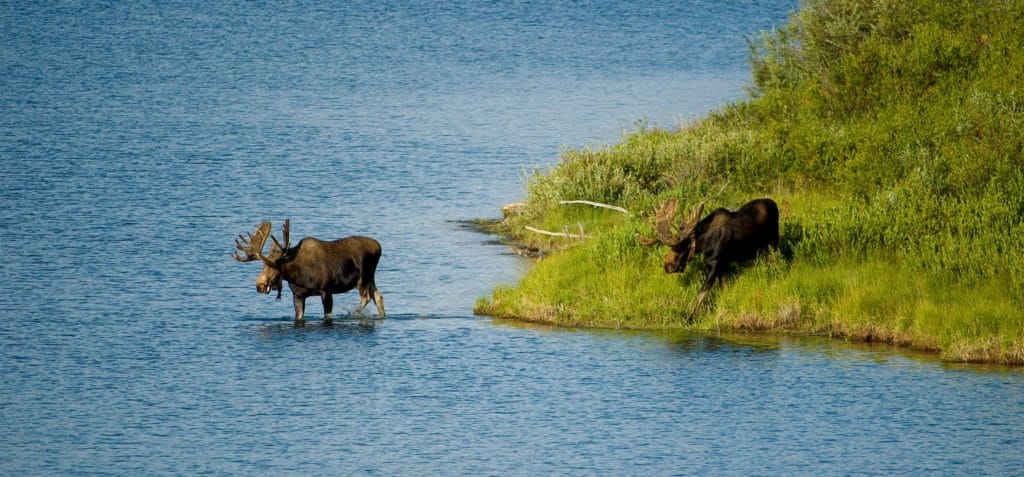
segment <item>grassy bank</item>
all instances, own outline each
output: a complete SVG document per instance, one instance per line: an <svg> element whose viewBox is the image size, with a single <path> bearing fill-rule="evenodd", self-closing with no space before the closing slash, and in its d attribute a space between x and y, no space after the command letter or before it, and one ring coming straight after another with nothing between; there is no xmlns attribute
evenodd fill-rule
<svg viewBox="0 0 1024 477"><path fill-rule="evenodd" d="M823 334L853 339L890 342L938 352L947 360L1024 363L1024 29L1023 2L884 2L860 0L806 1L785 27L751 41L752 80L748 97L678 129L664 130L641 125L607 148L568 150L558 165L527 177L526 207L505 224L517 239L563 249L542 259L518 285L499 289L478 304L478 312L503 317L578 326L646 328L751 329ZM682 275L665 275L659 266L665 249L641 247L634 236L650 232L638 216L558 202L562 200L585 199L622 206L636 213L650 210L663 199L676 196L685 204L734 207L762 195L784 204L781 252L736 271L723 290L714 292L693 325L686 319L702 277L702 267L692 265ZM590 239L570 240L531 234L525 226L555 231L586 232Z"/></svg>

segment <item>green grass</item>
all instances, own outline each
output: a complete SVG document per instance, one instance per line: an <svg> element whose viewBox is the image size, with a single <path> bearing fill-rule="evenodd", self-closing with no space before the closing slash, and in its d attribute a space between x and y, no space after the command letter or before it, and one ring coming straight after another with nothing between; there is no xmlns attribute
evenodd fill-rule
<svg viewBox="0 0 1024 477"><path fill-rule="evenodd" d="M1024 315L1020 311L1020 302L1001 293L1003 287L997 282L966 287L945 283L896 268L881 259L837 264L826 269L798 263L782 271L773 265L759 264L739 276L719 296L713 318L716 326L743 329L810 332L861 341L894 343L911 348L941 352L944 359L960 361L1022 362L1021 331L1024 327Z"/></svg>
<svg viewBox="0 0 1024 477"><path fill-rule="evenodd" d="M950 360L1024 363L1024 129L1024 3L1017 1L967 2L807 0L786 26L751 41L752 82L749 96L674 131L653 128L641 123L614 145L595 150L566 150L559 165L527 176L526 211L505 224L518 239L565 251L547 256L515 287L496 290L493 297L478 304L478 312L569 325L640 328L769 329L887 342L937 351ZM685 320L701 279L700 266L691 266L684 275L666 276L660 269L662 250L639 246L634 235L648 232L642 220L614 212L559 204L559 200L586 199L619 205L635 212L647 211L667 197L678 197L686 207L703 202L709 207L736 207L750 199L767 195L784 205L782 254L742 269L723 291L716 291L694 325ZM592 238L582 242L539 237L522 232L524 226L577 233L580 224Z"/></svg>

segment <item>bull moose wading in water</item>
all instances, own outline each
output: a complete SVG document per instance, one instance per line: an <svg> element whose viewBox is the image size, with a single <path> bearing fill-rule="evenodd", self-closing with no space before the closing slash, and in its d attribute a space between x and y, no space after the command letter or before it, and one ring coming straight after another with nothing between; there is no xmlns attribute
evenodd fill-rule
<svg viewBox="0 0 1024 477"><path fill-rule="evenodd" d="M658 236L654 238L639 237L640 242L645 245L663 244L670 248L664 260L664 273L680 273L697 252L703 255L707 275L700 290L690 318L692 320L699 306L717 278L721 288L724 275L733 263L740 263L757 257L759 253L769 248L778 249L779 241L779 210L777 204L768 198L750 201L734 212L724 208L718 208L702 219L703 203L696 208L688 219L681 218L678 228L672 223L680 205L676 199L667 200L656 210L654 222L648 221Z"/></svg>
<svg viewBox="0 0 1024 477"><path fill-rule="evenodd" d="M289 219L283 225L283 244L271 235L271 222L264 222L246 237L240 234L236 241L237 251L233 254L234 259L241 262L259 260L264 264L256 282L257 292L269 294L273 290L278 290L278 300L281 295L282 281L287 281L292 292L295 311L295 324L300 327L304 322L305 298L320 295L323 305L325 326L332 323L333 294L343 293L357 287L360 297L360 311L372 298L381 319L385 316L383 297L375 285L375 271L381 256L381 245L370 237L353 236L333 241L324 241L310 237L303 238L295 247L289 247ZM262 253L268 236L273 242L267 256ZM240 256L238 250L246 255Z"/></svg>

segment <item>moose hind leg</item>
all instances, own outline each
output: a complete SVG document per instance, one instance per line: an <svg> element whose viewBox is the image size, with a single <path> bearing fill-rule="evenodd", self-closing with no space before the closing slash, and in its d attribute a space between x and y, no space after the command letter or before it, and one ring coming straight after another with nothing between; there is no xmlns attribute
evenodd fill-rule
<svg viewBox="0 0 1024 477"><path fill-rule="evenodd" d="M358 291L360 296L359 310L361 310L368 304L371 299L369 290L366 287L360 286Z"/></svg>
<svg viewBox="0 0 1024 477"><path fill-rule="evenodd" d="M360 287L361 303L361 308L367 304L370 300L372 298L377 309L379 318L384 318L386 313L385 312L383 300L383 296L376 287L374 282L369 282L365 288Z"/></svg>
<svg viewBox="0 0 1024 477"><path fill-rule="evenodd" d="M386 314L385 312L383 296L374 286L373 291L373 298L375 305L378 310L378 314L380 318L384 318Z"/></svg>
<svg viewBox="0 0 1024 477"><path fill-rule="evenodd" d="M370 279L363 278L358 285L360 297L360 302L359 309L362 310L369 302L372 299L378 311L378 318L385 318L385 313L382 294L380 293L371 277Z"/></svg>
<svg viewBox="0 0 1024 477"><path fill-rule="evenodd" d="M326 326L330 326L333 321L333 295L329 293L323 292L321 296L323 306L324 314L323 324Z"/></svg>

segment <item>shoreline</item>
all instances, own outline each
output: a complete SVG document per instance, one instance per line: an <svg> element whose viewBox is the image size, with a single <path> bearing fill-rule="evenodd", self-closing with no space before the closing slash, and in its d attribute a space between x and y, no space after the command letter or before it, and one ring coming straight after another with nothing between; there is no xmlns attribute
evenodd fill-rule
<svg viewBox="0 0 1024 477"><path fill-rule="evenodd" d="M750 313L730 314L729 310L720 309L720 297L707 307L698 319L688 325L681 314L674 320L654 323L629 319L629 315L636 315L643 312L636 309L621 308L617 310L625 319L612 322L592 317L588 319L570 303L544 305L541 300L528 297L516 297L523 302L511 307L501 305L504 296L522 284L518 283L507 287L497 287L489 297L481 297L474 306L473 314L480 316L537 326L551 326L564 329L631 331L650 333L684 333L707 337L728 334L751 334L764 337L787 338L814 338L867 346L887 346L909 353L923 353L949 365L954 363L1018 368L1024 368L1024 354L1010 355L998 352L994 343L971 350L961 350L959 357L947 356L940 345L928 340L922 341L896 331L870 326L860 329L838 323L823 329L817 322L802 322L792 317L793 309L776 310L776 317ZM518 255L532 259L535 266L549 258L561 257L563 252L575 248L580 242L528 239L525 234L515 234L509 220L512 214L505 213L501 219L475 219L461 222L479 233L500 237L493 243L509 247ZM687 284L678 284L678 300L688 305L694 282L690 280ZM747 264L728 279L727 283L739 280L753 265ZM657 277L661 272L652 266L648 272Z"/></svg>

